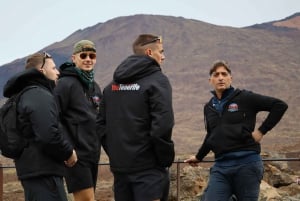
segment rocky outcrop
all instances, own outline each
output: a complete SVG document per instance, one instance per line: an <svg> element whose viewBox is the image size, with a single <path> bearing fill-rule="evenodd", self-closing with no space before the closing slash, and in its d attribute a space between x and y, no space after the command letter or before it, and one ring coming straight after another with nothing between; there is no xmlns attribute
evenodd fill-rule
<svg viewBox="0 0 300 201"><path fill-rule="evenodd" d="M299 181L298 175L300 174L299 170L295 170L291 169L288 163L284 161L276 162L269 161L264 163L265 170L263 179L260 186L260 194L259 201L300 201L300 185L296 182ZM196 167L192 167L187 165L181 165L183 166L180 170L180 179L179 183L176 179L177 175L176 169L174 168L171 169L171 188L169 201L173 201L177 200L177 187L178 183L180 187L179 189L180 201L199 201L200 198L206 186L209 175L209 166L205 167L201 166ZM296 161L295 163L300 163Z"/></svg>

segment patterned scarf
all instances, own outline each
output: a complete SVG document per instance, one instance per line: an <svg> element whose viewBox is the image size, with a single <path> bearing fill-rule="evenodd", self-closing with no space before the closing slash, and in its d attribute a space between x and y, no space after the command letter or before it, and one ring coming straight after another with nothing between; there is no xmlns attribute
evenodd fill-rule
<svg viewBox="0 0 300 201"><path fill-rule="evenodd" d="M75 67L76 72L79 76L82 81L89 89L92 88L94 79L94 72L93 68L91 71L84 71L77 67Z"/></svg>

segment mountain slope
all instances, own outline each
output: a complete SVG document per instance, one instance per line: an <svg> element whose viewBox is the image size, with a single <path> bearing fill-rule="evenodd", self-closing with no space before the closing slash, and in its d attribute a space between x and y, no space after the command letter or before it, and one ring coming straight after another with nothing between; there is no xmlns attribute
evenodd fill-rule
<svg viewBox="0 0 300 201"><path fill-rule="evenodd" d="M272 24L263 27L256 26L241 28L235 28L223 26L218 26L195 20L178 17L151 15L136 15L117 18L77 31L62 41L52 44L45 48L54 58L58 65L70 58L73 44L77 41L83 39L89 39L95 41L97 48L97 56L96 79L102 88L112 79L112 74L117 65L126 57L132 54L131 45L139 33L151 33L163 36L166 60L162 68L169 78L173 87L173 94L176 124L174 131L174 135L178 153L189 153L195 151L200 144L204 134L202 107L210 96L208 81L208 71L213 61L218 59L227 60L231 65L233 72L233 86L248 89L256 92L278 97L288 102L290 108L282 121L270 136L275 136L280 140L282 136L296 136L300 131L300 127L296 120L300 112L298 104L300 97L299 93L300 65L300 35L297 29L284 27L279 29ZM0 67L0 91L9 76L23 68L25 59L23 58Z"/></svg>

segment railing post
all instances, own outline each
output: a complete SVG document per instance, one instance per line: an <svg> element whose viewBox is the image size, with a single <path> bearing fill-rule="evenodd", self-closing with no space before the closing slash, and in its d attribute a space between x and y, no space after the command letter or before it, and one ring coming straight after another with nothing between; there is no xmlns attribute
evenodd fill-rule
<svg viewBox="0 0 300 201"><path fill-rule="evenodd" d="M1 162L0 165L0 201L3 201L3 170Z"/></svg>
<svg viewBox="0 0 300 201"><path fill-rule="evenodd" d="M177 201L180 201L180 162L178 162L176 163L177 171Z"/></svg>

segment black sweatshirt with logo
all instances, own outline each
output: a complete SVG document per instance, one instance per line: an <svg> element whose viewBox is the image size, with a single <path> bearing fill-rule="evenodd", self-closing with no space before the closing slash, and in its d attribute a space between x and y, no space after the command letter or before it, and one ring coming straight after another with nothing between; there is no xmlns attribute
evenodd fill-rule
<svg viewBox="0 0 300 201"><path fill-rule="evenodd" d="M168 78L161 72L161 68L155 60L147 56L142 56L134 55L129 57L119 65L114 74L114 81L109 84L103 91L103 98L100 107L100 112L98 118L98 131L101 133L105 132L104 141L104 147L109 157L112 172L127 173L134 172L157 167L167 167L171 165L174 159L174 145L171 137L174 124L174 118L172 104L172 90Z"/></svg>
<svg viewBox="0 0 300 201"><path fill-rule="evenodd" d="M255 151L259 154L261 150L260 143L255 142L252 136L252 132L255 130L256 118L258 112L264 111L268 112L268 114L261 124L258 126L258 130L265 134L273 128L280 120L288 107L286 103L279 99L254 93L246 90L235 89L233 93L230 94L227 101L224 105L221 113L216 110L213 106L213 97L204 107L204 111L207 134L204 141L197 154L196 158L201 161L210 151L214 152L216 158L220 157L223 153L242 151Z"/></svg>
<svg viewBox="0 0 300 201"><path fill-rule="evenodd" d="M60 110L60 116L65 135L75 148L78 158L78 162L86 165L93 164L97 164L99 161L101 145L100 137L96 131L96 119L102 95L101 90L98 84L94 81L93 87L89 88L83 83L76 72L74 63L66 62L60 66L60 77L54 90L54 94Z"/></svg>

